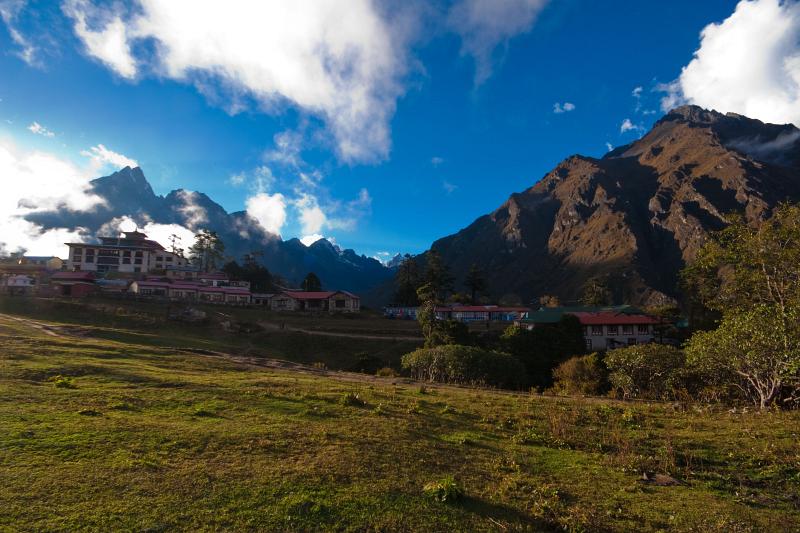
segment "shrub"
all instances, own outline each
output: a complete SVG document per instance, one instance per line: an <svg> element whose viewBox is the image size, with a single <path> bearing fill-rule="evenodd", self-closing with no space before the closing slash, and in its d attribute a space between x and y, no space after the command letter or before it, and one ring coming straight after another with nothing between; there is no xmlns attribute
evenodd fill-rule
<svg viewBox="0 0 800 533"><path fill-rule="evenodd" d="M74 383L72 378L67 376L58 375L51 378L51 380L56 388L61 388L74 389L78 387Z"/></svg>
<svg viewBox="0 0 800 533"><path fill-rule="evenodd" d="M362 407L367 403L362 399L361 399L358 393L348 392L343 394L339 401L340 404L347 406L351 406Z"/></svg>
<svg viewBox="0 0 800 533"><path fill-rule="evenodd" d="M672 346L657 344L645 344L612 350L606 353L605 362L610 372L609 378L612 388L619 392L626 398L641 397L655 399L673 399L686 387L687 372L685 355L682 351Z"/></svg>
<svg viewBox="0 0 800 533"><path fill-rule="evenodd" d="M572 395L599 395L605 392L608 382L608 372L599 354L593 353L588 355L573 357L562 363L553 371L554 385L553 389L557 394Z"/></svg>
<svg viewBox="0 0 800 533"><path fill-rule="evenodd" d="M438 481L430 482L424 485L423 490L425 495L439 502L452 502L461 499L464 495L464 490L451 474Z"/></svg>
<svg viewBox="0 0 800 533"><path fill-rule="evenodd" d="M414 378L426 381L517 388L523 383L526 368L517 360L508 354L484 350L479 348L457 345L445 345L431 348L421 348L403 356L402 367L409 370Z"/></svg>
<svg viewBox="0 0 800 533"><path fill-rule="evenodd" d="M396 377L399 375L398 374L395 370L390 367L383 367L376 372L377 377Z"/></svg>

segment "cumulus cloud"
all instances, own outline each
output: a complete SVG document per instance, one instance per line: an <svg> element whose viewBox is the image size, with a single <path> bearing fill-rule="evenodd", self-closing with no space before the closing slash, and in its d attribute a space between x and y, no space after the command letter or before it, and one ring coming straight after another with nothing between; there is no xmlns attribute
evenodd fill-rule
<svg viewBox="0 0 800 533"><path fill-rule="evenodd" d="M139 166L137 161L122 154L112 151L102 144L98 144L80 152L81 155L90 158L92 168L98 171L105 168L110 167L116 170L126 167L134 168Z"/></svg>
<svg viewBox="0 0 800 533"><path fill-rule="evenodd" d="M84 0L72 0L64 8L74 22L74 29L87 51L121 76L131 78L141 74L142 64L151 64L158 75L195 84L205 94L224 95L231 111L241 110L253 101L260 109L276 112L288 103L323 119L332 133L338 153L345 162L374 161L387 157L390 147L389 121L394 113L397 98L402 92L401 78L406 71L404 26L393 27L387 23L370 0L354 0L343 3L336 0L296 0L292 2L252 2L248 0L230 0L222 4L212 0L136 0L128 11L116 3L116 12L102 11ZM153 45L137 47L136 43L145 41ZM94 28L88 23L95 18Z"/></svg>
<svg viewBox="0 0 800 533"><path fill-rule="evenodd" d="M6 141L0 141L0 174L3 178L3 193L0 197L0 251L5 253L23 251L36 255L66 255L65 242L86 240L86 232L81 228L58 228L46 230L40 226L25 220L25 216L32 213L62 209L77 211L91 211L104 202L101 198L91 193L89 182L92 176L84 169L47 153L38 151L25 151Z"/></svg>
<svg viewBox="0 0 800 533"><path fill-rule="evenodd" d="M553 113L559 114L569 112L575 110L576 106L572 103L568 102L564 102L563 104L559 103L555 103L553 107Z"/></svg>
<svg viewBox="0 0 800 533"><path fill-rule="evenodd" d="M52 138L56 135L47 128L38 123L39 122L34 121L29 125L27 129L33 133L39 135Z"/></svg>
<svg viewBox="0 0 800 533"><path fill-rule="evenodd" d="M512 37L530 30L537 17L546 4L548 0L459 0L449 10L447 23L449 27L460 35L462 40L461 53L472 57L475 62L474 84L479 86L491 76L497 48L506 46Z"/></svg>
<svg viewBox="0 0 800 533"><path fill-rule="evenodd" d="M96 8L86 0L67 0L62 7L65 13L74 20L74 31L83 43L88 54L96 58L123 78L131 79L135 77L137 70L136 62L132 54L128 39L126 26L121 17L112 12ZM95 19L95 25L101 29L91 29L89 23L89 19Z"/></svg>
<svg viewBox="0 0 800 533"><path fill-rule="evenodd" d="M622 122L620 126L620 132L621 134L625 133L629 131L640 132L644 131L644 127L641 125L634 124L629 118L625 118Z"/></svg>
<svg viewBox="0 0 800 533"><path fill-rule="evenodd" d="M314 233L316 234L306 235L300 238L300 241L306 246L310 246L314 243L320 240L325 238L323 235Z"/></svg>
<svg viewBox="0 0 800 533"><path fill-rule="evenodd" d="M166 248L170 250L173 236L175 237L175 247L186 250L194 243L195 233L189 229L179 224L161 224L153 222L149 220L142 225L138 223L130 216L122 216L113 218L101 226L95 235L98 237L103 236L116 235L125 231L132 231L137 230L148 235L149 239L154 240Z"/></svg>
<svg viewBox="0 0 800 533"><path fill-rule="evenodd" d="M606 141L605 145L608 152L610 152L614 150L614 146L611 143L607 142Z"/></svg>
<svg viewBox="0 0 800 533"><path fill-rule="evenodd" d="M234 174L229 177L228 181L232 186L237 187L243 185L246 179L245 173L241 173Z"/></svg>
<svg viewBox="0 0 800 533"><path fill-rule="evenodd" d="M249 217L256 221L261 228L268 233L279 236L286 221L286 199L281 193L269 194L265 192L261 192L247 198L246 203L246 211Z"/></svg>
<svg viewBox="0 0 800 533"><path fill-rule="evenodd" d="M660 88L667 94L662 101L662 108L668 109L683 101L723 112L734 112L768 122L779 123L791 122L800 125L800 3L793 0L742 0L736 7L732 15L720 23L711 23L702 30L700 44L692 60L682 71L678 79Z"/></svg>

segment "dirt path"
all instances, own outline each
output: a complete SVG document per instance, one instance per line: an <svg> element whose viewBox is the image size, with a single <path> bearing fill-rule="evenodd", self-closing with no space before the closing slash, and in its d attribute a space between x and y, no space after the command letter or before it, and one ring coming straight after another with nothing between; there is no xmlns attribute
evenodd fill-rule
<svg viewBox="0 0 800 533"><path fill-rule="evenodd" d="M279 325L272 322L266 322L262 321L257 323L266 329L277 331L297 332L312 335L336 337L353 338L378 340L401 341L415 341L422 342L423 338L414 336L392 335L376 335L356 333L345 333L303 329L286 325L282 329Z"/></svg>

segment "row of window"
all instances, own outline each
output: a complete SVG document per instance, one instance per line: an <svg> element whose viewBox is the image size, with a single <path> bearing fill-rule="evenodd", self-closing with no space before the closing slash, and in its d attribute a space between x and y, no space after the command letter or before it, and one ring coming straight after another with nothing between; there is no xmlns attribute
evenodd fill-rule
<svg viewBox="0 0 800 533"><path fill-rule="evenodd" d="M611 349L619 347L624 346L625 343L611 338L606 338L606 348ZM591 351L593 348L593 343L592 339L585 339L585 343L587 351ZM633 346L637 344L637 338L627 338L627 346Z"/></svg>
<svg viewBox="0 0 800 533"><path fill-rule="evenodd" d="M610 335L619 335L620 326L612 325L605 326L606 330L604 334L604 326L600 325L594 325L589 328L592 336L600 336L605 334ZM634 332L634 325L621 325L621 335L632 335ZM650 332L649 325L641 324L637 326L637 333L643 335L649 334Z"/></svg>

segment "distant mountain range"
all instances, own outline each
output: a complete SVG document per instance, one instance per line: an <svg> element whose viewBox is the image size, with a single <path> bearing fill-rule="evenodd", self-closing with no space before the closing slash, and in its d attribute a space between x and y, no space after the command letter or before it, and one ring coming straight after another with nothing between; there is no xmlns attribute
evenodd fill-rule
<svg viewBox="0 0 800 533"><path fill-rule="evenodd" d="M307 247L296 238L284 241L278 236L265 232L244 212L228 213L205 194L178 189L165 196L155 195L141 168L126 168L91 182L92 192L105 199L105 205L91 212L60 211L34 214L27 217L46 228L57 227L83 227L93 234L103 234L107 223L117 217L129 216L143 227L148 221L161 224L178 224L192 229L207 228L217 232L225 243L225 254L238 260L246 253L257 250L262 252L262 261L272 272L280 274L295 286L310 272L315 272L321 279L325 288L362 292L391 278L393 271L375 259L360 255L349 249L342 250L323 238ZM188 248L192 243L181 243Z"/></svg>
<svg viewBox="0 0 800 533"><path fill-rule="evenodd" d="M532 187L511 197L492 213L481 217L463 230L434 242L431 248L440 252L458 281L462 281L473 262L487 271L492 297L529 302L545 294L558 296L564 302L578 299L587 280L595 276L607 279L618 302L652 305L673 301L678 295L677 281L680 269L693 257L711 232L725 227L724 214L740 211L749 223L758 224L781 200L800 201L800 131L792 125L771 125L736 114L723 114L691 105L672 110L654 125L651 131L634 143L617 148L600 159L577 155L567 158Z"/></svg>
<svg viewBox="0 0 800 533"><path fill-rule="evenodd" d="M782 200L800 201L800 130L791 125L772 125L735 114L725 114L685 105L666 114L645 136L598 159L576 155L566 159L529 189L513 195L493 213L480 217L463 230L434 242L431 248L440 252L460 285L474 262L488 274L490 298L529 303L546 294L557 296L564 302L577 300L588 279L600 277L607 279L617 301L644 305L671 302L678 296L678 272L695 254L711 232L725 227L724 214L740 211L750 223L757 224ZM252 250L261 250L266 267L296 284L311 270L318 274L325 286L362 293L367 304L376 306L391 302L393 291L392 275L402 258L398 255L387 265L349 250L341 250L324 239L306 247L297 238L286 241L263 231L245 212L228 213L206 195L178 189L165 196L155 195L140 168L127 168L92 182L93 191L107 201L94 212L41 212L28 218L46 227L83 227L96 234L114 217L129 216L144 225L147 221L213 229L225 240L227 255L238 258ZM424 253L415 259L424 264Z"/></svg>

